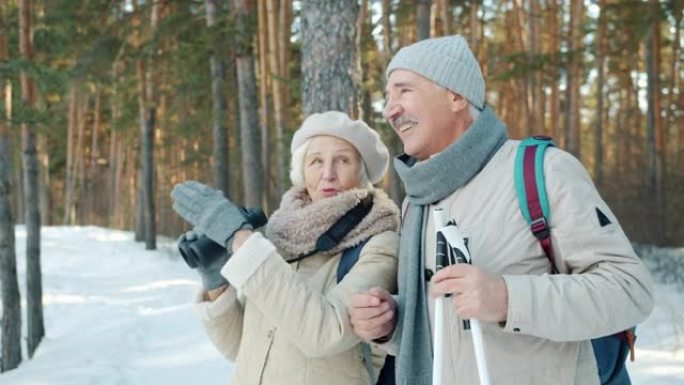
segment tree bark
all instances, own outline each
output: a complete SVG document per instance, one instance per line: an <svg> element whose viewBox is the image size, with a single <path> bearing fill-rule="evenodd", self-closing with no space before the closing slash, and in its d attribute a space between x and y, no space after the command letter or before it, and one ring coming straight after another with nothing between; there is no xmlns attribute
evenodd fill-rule
<svg viewBox="0 0 684 385"><path fill-rule="evenodd" d="M524 78L515 78L511 80L515 89L520 93L520 97L516 98L518 105L522 107L522 111L518 113L518 119L514 120L519 136L528 136L533 134L533 127L531 123L530 110L530 84L532 76L529 75ZM517 42L517 50L521 53L525 53L529 62L534 53L526 40L523 33L525 24L523 20L524 14L524 10L520 0L513 1L513 7L511 16L513 21L513 26L511 29ZM530 71L529 64L525 70Z"/></svg>
<svg viewBox="0 0 684 385"><path fill-rule="evenodd" d="M112 128L110 131L110 137L109 142L110 146L108 162L109 168L107 191L108 196L107 203L107 223L109 227L116 227L116 215L120 200L121 195L119 189L120 185L121 173L123 169L122 155L121 136L118 131ZM121 118L122 112L122 102L121 81L123 69L123 63L117 59L112 66L112 77L115 81L111 98L111 117L112 121L117 121Z"/></svg>
<svg viewBox="0 0 684 385"><path fill-rule="evenodd" d="M0 364L0 373L18 367L22 359L21 346L21 305L16 263L14 223L11 204L12 186L12 136L9 127L11 107L11 89L9 80L2 82L2 96L5 103L5 119L0 121L0 287L2 298L2 312ZM0 63L8 60L8 50L5 32L8 26L5 21L6 0L0 0Z"/></svg>
<svg viewBox="0 0 684 385"><path fill-rule="evenodd" d="M393 54L392 47L392 33L391 21L390 17L392 12L392 5L390 0L382 0L382 17L381 15L383 53L384 55L385 62L383 67L386 67L390 59Z"/></svg>
<svg viewBox="0 0 684 385"><path fill-rule="evenodd" d="M386 68L393 54L392 45L392 27L390 18L392 11L392 5L390 0L382 0L382 12L381 21L383 33L382 34L383 70ZM394 167L390 165L388 172L388 196L398 205L400 206L405 196L402 183ZM403 153L403 146L401 141L392 128L387 124L383 125L389 132L389 138L387 144L392 155ZM384 71L382 75L384 79ZM384 81L382 83L384 88Z"/></svg>
<svg viewBox="0 0 684 385"><path fill-rule="evenodd" d="M452 23L451 2L448 0L438 0L442 3L440 8L442 15L441 15L443 31L444 36L447 36L451 34L452 27Z"/></svg>
<svg viewBox="0 0 684 385"><path fill-rule="evenodd" d="M36 145L36 135L31 123L22 123L22 140L24 175L24 182L26 198L26 224L27 236L26 243L27 319L27 348L29 357L32 357L44 334L44 326L42 300L42 278L40 260L41 242L40 238L41 220L39 205L39 193L38 189L39 167ZM33 61L32 31L32 4L30 0L20 0L19 35L20 55L29 62ZM26 108L32 108L34 103L34 86L32 80L24 70L20 74L22 93L22 102Z"/></svg>
<svg viewBox="0 0 684 385"><path fill-rule="evenodd" d="M538 65L539 57L542 51L541 44L542 40L540 34L540 26L542 18L539 7L538 0L529 0L530 8L530 12L528 16L528 23L529 27L528 32L528 58L532 73L528 77L528 86L530 98L530 110L528 116L528 122L531 133L536 134L543 133L544 128L544 100L541 73L541 67Z"/></svg>
<svg viewBox="0 0 684 385"><path fill-rule="evenodd" d="M568 71L566 120L567 124L566 133L566 150L574 155L581 160L580 125L580 97L579 92L581 80L582 46L582 39L583 35L580 30L583 11L583 0L571 0L570 22L568 38L571 58Z"/></svg>
<svg viewBox="0 0 684 385"><path fill-rule="evenodd" d="M606 35L606 0L600 0L599 4L600 10L600 14L598 20L598 24L596 40L596 58L597 62L596 99L597 97L594 132L595 143L594 150L594 181L600 191L604 185L603 168L603 138L604 96L605 60L607 40Z"/></svg>
<svg viewBox="0 0 684 385"><path fill-rule="evenodd" d="M241 148L244 190L244 205L248 207L262 206L263 192L263 173L261 165L258 110L257 106L256 81L254 67L253 47L254 35L253 22L256 16L255 8L249 0L233 0L237 18L238 38L236 56L236 63L240 109Z"/></svg>
<svg viewBox="0 0 684 385"><path fill-rule="evenodd" d="M357 104L358 84L354 83L353 72L356 60L356 22L359 10L359 4L353 0L306 0L302 2L301 21L302 43L301 53L302 79L302 103L304 115L331 110L342 111L352 116L357 116L356 108Z"/></svg>
<svg viewBox="0 0 684 385"><path fill-rule="evenodd" d="M142 169L143 158L143 154L142 143L144 135L143 133L146 119L146 93L144 59L139 57L135 62L135 66L137 85L137 93L138 109L140 132L140 164ZM142 243L145 239L145 217L144 206L145 195L144 191L142 170L140 170L135 178L134 188L135 194L135 223L134 240ZM131 3L133 14L132 22L134 30L133 35L133 46L139 50L141 49L142 33L142 28L139 11L138 0L132 0Z"/></svg>
<svg viewBox="0 0 684 385"><path fill-rule="evenodd" d="M76 140L74 156L74 168L75 172L74 179L74 194L76 198L74 200L73 212L75 215L75 223L79 225L84 224L84 176L84 165L85 151L84 147L86 126L90 103L90 95L86 93L77 106L78 116L78 120Z"/></svg>
<svg viewBox="0 0 684 385"><path fill-rule="evenodd" d="M155 169L154 158L154 136L156 121L156 88L154 76L154 69L156 50L152 41L153 45L149 59L146 64L143 58L137 60L136 71L138 79L140 126L141 132L140 147L140 194L142 221L142 238L145 242L145 249L150 250L156 249L156 220L154 180ZM162 1L156 1L152 3L150 19L150 26L153 34L157 27ZM137 5L134 1L134 13L138 12ZM140 35L136 44L141 48Z"/></svg>
<svg viewBox="0 0 684 385"><path fill-rule="evenodd" d="M677 115L676 110L684 110L684 92L679 92L680 97L679 106L675 90L681 90L681 69L682 61L676 59L680 57L682 24L684 5L680 5L675 15L674 32L672 48L672 58L670 70L670 84L668 92L668 96L667 121L670 126L670 130L673 139L667 141L675 145L671 147L672 155L672 165L680 165L679 169L672 170L676 173L680 173L684 174L684 168L681 157L682 149L682 144L684 144L684 123L681 118L677 120Z"/></svg>
<svg viewBox="0 0 684 385"><path fill-rule="evenodd" d="M271 106L271 98L268 91L270 86L271 77L269 73L269 62L268 58L269 46L268 33L269 35L269 29L266 0L258 0L257 8L258 16L259 77L260 116L261 138L261 161L264 178L264 212L271 213L271 207L275 205L279 197L275 197L274 189L271 183L271 162L274 158L270 150L270 134L271 126L270 122Z"/></svg>
<svg viewBox="0 0 684 385"><path fill-rule="evenodd" d="M416 20L417 40L422 40L430 38L430 22L431 6L432 0L416 0Z"/></svg>
<svg viewBox="0 0 684 385"><path fill-rule="evenodd" d="M281 64L280 63L279 47L282 42L278 37L277 31L283 26L278 25L279 15L278 1L274 0L266 0L266 13L268 24L268 54L270 70L270 79L272 87L272 93L274 110L275 130L275 183L276 194L279 198L285 192L286 178L286 163L287 165L284 143L284 133L287 120L283 88L283 74L280 73Z"/></svg>
<svg viewBox="0 0 684 385"><path fill-rule="evenodd" d="M655 213L655 242L660 246L664 246L667 238L664 183L665 169L665 145L662 119L660 73L660 33L659 4L658 0L651 0L652 24L650 31L650 36L647 45L648 106L647 142L650 165L649 170L651 191L654 197Z"/></svg>
<svg viewBox="0 0 684 385"><path fill-rule="evenodd" d="M75 128L78 123L76 86L72 85L70 88L68 97L69 101L69 110L67 122L67 134L66 143L67 147L66 156L65 185L64 215L63 222L64 225L71 225L73 220L73 198L75 171L74 166L75 162L74 155L74 144L73 144Z"/></svg>
<svg viewBox="0 0 684 385"><path fill-rule="evenodd" d="M221 18L224 0L205 0L207 26L210 30L212 51L210 59L210 65L212 88L212 115L213 151L212 164L214 187L223 191L225 196L229 196L229 157L227 123L227 88L225 64L218 53L221 49L221 35L217 29L217 24Z"/></svg>
<svg viewBox="0 0 684 385"><path fill-rule="evenodd" d="M89 224L105 224L102 221L102 200L96 197L100 197L99 190L103 183L100 183L103 179L98 169L101 156L100 149L100 136L102 115L101 114L102 92L99 84L96 90L93 122L92 126L91 145L90 162L87 179L86 190L86 197L88 202L89 220Z"/></svg>
<svg viewBox="0 0 684 385"><path fill-rule="evenodd" d="M560 33L559 14L557 0L551 0L549 5L550 45L549 49L551 53L550 66L551 89L550 102L550 132L552 137L554 137L558 144L562 146L563 137L559 118L560 100L559 96L558 73L560 66L559 56L560 48L560 41L559 37Z"/></svg>
<svg viewBox="0 0 684 385"><path fill-rule="evenodd" d="M479 32L480 28L480 21L478 15L479 7L478 2L473 1L470 5L469 24L469 46L472 47L474 53L476 58L479 58L481 50L480 43L480 36Z"/></svg>

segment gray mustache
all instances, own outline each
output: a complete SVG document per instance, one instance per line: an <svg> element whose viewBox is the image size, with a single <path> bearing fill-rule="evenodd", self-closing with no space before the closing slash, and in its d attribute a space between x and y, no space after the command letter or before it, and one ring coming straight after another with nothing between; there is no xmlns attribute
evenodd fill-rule
<svg viewBox="0 0 684 385"><path fill-rule="evenodd" d="M406 123L417 123L417 118L413 116L401 116L391 122L390 123L392 127L396 129L397 127L402 125Z"/></svg>

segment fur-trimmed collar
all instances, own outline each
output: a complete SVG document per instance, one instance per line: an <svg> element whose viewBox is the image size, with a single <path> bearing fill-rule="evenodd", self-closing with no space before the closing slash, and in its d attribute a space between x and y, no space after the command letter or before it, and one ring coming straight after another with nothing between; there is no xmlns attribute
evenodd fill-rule
<svg viewBox="0 0 684 385"><path fill-rule="evenodd" d="M345 249L353 246L379 233L390 230L397 231L399 227L399 210L383 191L375 188L369 189L353 189L331 197L312 202L305 188L299 187L293 187L284 194L279 209L274 212L268 221L265 232L267 237L277 248L286 260L291 260L314 250L317 238L331 227L339 218L371 193L373 197L373 207L360 223L349 232L338 245L324 253L334 255Z"/></svg>

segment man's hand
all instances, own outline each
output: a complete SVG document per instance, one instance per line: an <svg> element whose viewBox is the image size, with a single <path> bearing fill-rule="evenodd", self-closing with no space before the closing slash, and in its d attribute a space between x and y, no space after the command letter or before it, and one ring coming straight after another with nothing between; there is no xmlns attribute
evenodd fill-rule
<svg viewBox="0 0 684 385"><path fill-rule="evenodd" d="M396 322L396 302L390 293L383 288L375 287L364 293L357 293L352 296L350 314L355 333L361 338L368 341L377 339L389 336L393 330Z"/></svg>
<svg viewBox="0 0 684 385"><path fill-rule="evenodd" d="M450 293L456 312L461 319L475 319L486 322L501 322L507 320L508 300L508 294L506 285L503 277L490 274L479 268L468 264L458 264L444 267L432 277L433 286L431 293L434 298Z"/></svg>
<svg viewBox="0 0 684 385"><path fill-rule="evenodd" d="M203 233L213 241L231 250L229 242L236 231L244 228L253 229L239 208L222 195L221 191L212 189L207 186L195 181L189 181L175 186L171 194L174 201L173 208L180 216L195 226L197 231Z"/></svg>

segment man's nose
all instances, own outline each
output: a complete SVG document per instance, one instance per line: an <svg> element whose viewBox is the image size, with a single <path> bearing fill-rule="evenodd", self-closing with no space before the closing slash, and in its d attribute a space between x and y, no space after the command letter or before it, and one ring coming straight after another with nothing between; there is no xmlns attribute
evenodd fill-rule
<svg viewBox="0 0 684 385"><path fill-rule="evenodd" d="M395 102L390 99L387 99L386 102L385 107L383 111L383 115L388 122L392 123L392 120L396 119L399 113L400 109L399 104Z"/></svg>

